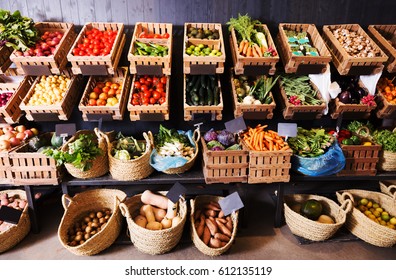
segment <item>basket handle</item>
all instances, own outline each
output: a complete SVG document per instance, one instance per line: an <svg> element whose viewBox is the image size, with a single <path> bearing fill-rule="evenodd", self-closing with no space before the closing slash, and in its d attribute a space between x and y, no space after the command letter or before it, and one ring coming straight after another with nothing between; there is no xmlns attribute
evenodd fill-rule
<svg viewBox="0 0 396 280"><path fill-rule="evenodd" d="M367 138L370 134L369 128L366 126L362 126L358 128L356 132L356 134L361 135L359 136L364 136L360 134L361 131L365 131L366 132L366 136Z"/></svg>
<svg viewBox="0 0 396 280"><path fill-rule="evenodd" d="M396 185L389 185L387 188L390 193L391 193L394 200L396 200Z"/></svg>
<svg viewBox="0 0 396 280"><path fill-rule="evenodd" d="M343 192L341 198L342 196L343 201L350 200L354 205L354 198L352 194L348 192Z"/></svg>
<svg viewBox="0 0 396 280"><path fill-rule="evenodd" d="M344 201L340 207L345 213L349 213L353 208L353 205L351 200L349 199L348 199Z"/></svg>
<svg viewBox="0 0 396 280"><path fill-rule="evenodd" d="M153 135L151 131L146 132L148 133L144 132L143 131L143 136L146 141L146 151L149 147L153 148L154 146L154 142Z"/></svg>
<svg viewBox="0 0 396 280"><path fill-rule="evenodd" d="M201 136L199 128L198 127L194 130L193 134L193 138L192 136L194 142L197 143L198 143L199 140Z"/></svg>
<svg viewBox="0 0 396 280"><path fill-rule="evenodd" d="M126 205L125 206L125 202L124 204L123 202L119 204L119 207L122 215L126 218L132 219L132 218Z"/></svg>
<svg viewBox="0 0 396 280"><path fill-rule="evenodd" d="M62 197L62 204L65 210L67 210L67 209L72 201L73 201L71 197L67 194L63 194Z"/></svg>

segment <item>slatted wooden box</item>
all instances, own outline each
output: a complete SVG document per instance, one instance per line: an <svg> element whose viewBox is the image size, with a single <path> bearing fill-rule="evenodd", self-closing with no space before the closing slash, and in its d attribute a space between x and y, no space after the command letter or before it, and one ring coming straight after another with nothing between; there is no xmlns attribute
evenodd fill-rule
<svg viewBox="0 0 396 280"><path fill-rule="evenodd" d="M217 78L217 83L219 90L219 95L220 101L218 105L198 105L196 106L187 104L186 95L186 75L184 75L184 119L185 121L189 121L194 120L194 119L198 113L198 115L203 114L207 114L211 115L211 119L212 121L217 120L222 120L222 113L224 105L223 104L222 91L219 77L215 77Z"/></svg>
<svg viewBox="0 0 396 280"><path fill-rule="evenodd" d="M224 73L224 64L226 59L224 43L221 24L217 23L184 23L184 37L183 54L184 74L219 74ZM206 39L188 38L187 33L189 27L203 28L201 29L207 30L207 29L211 30L215 29L219 31L219 39ZM221 56L198 56L190 55L186 54L186 49L192 44L196 46L202 44L210 47L221 52Z"/></svg>
<svg viewBox="0 0 396 280"><path fill-rule="evenodd" d="M279 55L272 57L246 57L241 55L238 51L238 43L237 38L236 31L232 28L230 32L230 44L234 67L235 75L244 74L249 75L254 72L258 75L261 74L261 75L265 74L274 75L276 70L276 65L279 60ZM277 51L277 50L267 25L263 24L262 27L264 31L267 41L269 47L271 47Z"/></svg>
<svg viewBox="0 0 396 280"><path fill-rule="evenodd" d="M137 105L132 105L131 100L132 102L132 96L135 92L134 83L137 78L137 75L135 75L132 80L130 94L129 92L128 103L127 108L130 114L130 120L135 121L145 119L149 120L150 118L154 120L169 120L169 105L170 103L169 98L170 94L169 90L170 86L170 76L165 76L167 77L166 88L165 90L166 94L166 101L162 104Z"/></svg>
<svg viewBox="0 0 396 280"><path fill-rule="evenodd" d="M39 22L34 25L39 31L42 34L47 31L52 32L58 31L63 32L63 36L56 48L54 55L37 57L38 56L25 57L21 56L17 56L13 53L10 58L15 64L20 75L33 75L33 76L45 74L47 75L52 74L58 75L65 69L67 62L67 55L76 37L76 34L74 28L74 24L70 23L56 22Z"/></svg>
<svg viewBox="0 0 396 280"><path fill-rule="evenodd" d="M67 55L67 59L72 65L72 72L76 75L80 74L87 75L113 75L117 71L117 67L122 53L123 48L125 43L126 37L124 33L124 23L112 23L94 22L90 22L85 24ZM95 28L101 31L106 31L108 30L117 31L117 35L109 55L103 56L74 56L72 52L75 47L83 41L86 30L91 30Z"/></svg>
<svg viewBox="0 0 396 280"><path fill-rule="evenodd" d="M34 152L29 149L28 143L25 143L15 149L10 153L11 163L12 167L11 168L14 178L13 184L18 185L59 185L63 172L63 169L56 166L56 161L51 157L49 157L40 152ZM48 138L47 141L51 139L53 132L49 132L39 136Z"/></svg>
<svg viewBox="0 0 396 280"><path fill-rule="evenodd" d="M0 83L0 91L5 92L9 91L14 93L5 106L0 107L0 113L5 122L12 124L18 122L22 114L20 107L20 103L21 104L26 95L29 91L34 81L34 78L30 76L26 76L20 83Z"/></svg>
<svg viewBox="0 0 396 280"><path fill-rule="evenodd" d="M82 117L84 121L94 120L98 120L100 117L104 120L122 120L126 108L126 104L131 80L127 67L120 67L113 75L103 76L91 76L89 79L79 104L78 108L82 113ZM93 90L98 82L103 82L105 81L109 81L121 84L122 90L119 101L115 106L89 106L88 103L89 99L89 95Z"/></svg>
<svg viewBox="0 0 396 280"><path fill-rule="evenodd" d="M214 151L208 150L205 140L201 136L201 142L203 154L203 172L206 184L217 183L233 183L237 182L246 183L248 178L248 174L249 160L248 161L249 152L244 145L242 150L234 150Z"/></svg>
<svg viewBox="0 0 396 280"><path fill-rule="evenodd" d="M12 63L12 62L10 59L11 53L12 55L13 49L10 47L3 46L1 47L0 48L0 73L5 73Z"/></svg>
<svg viewBox="0 0 396 280"><path fill-rule="evenodd" d="M382 146L381 145L373 144L371 146L357 145L343 145L342 143L341 148L344 154L346 160L346 164L344 169L336 175L343 176L376 176L376 165L379 159L379 152Z"/></svg>
<svg viewBox="0 0 396 280"><path fill-rule="evenodd" d="M150 72L150 68L159 74L171 75L172 49L172 41L173 43L172 34L172 24L168 23L157 23L141 22L137 22L134 31L131 43L128 54L128 60L130 63L130 74L146 74ZM168 47L168 55L163 57L159 56L155 57L151 56L135 55L136 46L135 45L136 40L143 43L153 43ZM146 38L139 38L139 36L142 32L158 34L162 35L166 33L170 35L168 39Z"/></svg>
<svg viewBox="0 0 396 280"><path fill-rule="evenodd" d="M342 25L323 25L323 38L332 56L332 61L338 71L342 75L363 75L376 74L381 72L384 68L384 64L388 59L385 53L372 41L374 50L378 51L382 54L377 57L354 57L348 54L341 44L334 35L333 31L339 28L344 28L350 31L354 31L359 35L365 36L366 38L370 38L364 30L357 24L346 24Z"/></svg>
<svg viewBox="0 0 396 280"><path fill-rule="evenodd" d="M17 148L18 147L14 147L7 151L0 151L0 184L13 184L14 180L13 174L11 170L12 165L10 156L10 152L11 152Z"/></svg>
<svg viewBox="0 0 396 280"><path fill-rule="evenodd" d="M277 37L279 53L284 65L285 73L293 73L300 72L312 74L324 73L327 69L327 65L331 60L331 55L326 46L315 25L313 24L297 24L281 23L279 26L279 32ZM285 31L306 32L309 39L313 47L317 49L319 56L300 56L294 55L287 38Z"/></svg>
<svg viewBox="0 0 396 280"><path fill-rule="evenodd" d="M382 50L388 57L388 59L385 65L388 72L392 73L396 72L396 25L370 25L368 28L368 33L374 41Z"/></svg>
<svg viewBox="0 0 396 280"><path fill-rule="evenodd" d="M378 118L390 118L388 119L395 118L396 116L396 104L394 103L389 102L384 96L382 92L378 92L376 102L377 102L377 106L376 115Z"/></svg>

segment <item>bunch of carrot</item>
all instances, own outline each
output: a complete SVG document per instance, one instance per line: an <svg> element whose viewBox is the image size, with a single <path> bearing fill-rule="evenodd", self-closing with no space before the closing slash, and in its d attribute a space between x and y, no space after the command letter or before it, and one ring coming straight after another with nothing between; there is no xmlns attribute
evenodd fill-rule
<svg viewBox="0 0 396 280"><path fill-rule="evenodd" d="M265 56L263 55L266 51L266 49L264 45L260 48L261 47L257 44L253 42L249 42L247 39L243 40L239 43L238 50L239 54L240 54L247 57L261 57Z"/></svg>
<svg viewBox="0 0 396 280"><path fill-rule="evenodd" d="M259 151L284 151L290 149L288 144L282 137L278 135L278 133L272 130L264 130L268 125L262 125L258 124L255 128L248 127L247 131L241 134L242 139L243 139L245 144L252 150Z"/></svg>

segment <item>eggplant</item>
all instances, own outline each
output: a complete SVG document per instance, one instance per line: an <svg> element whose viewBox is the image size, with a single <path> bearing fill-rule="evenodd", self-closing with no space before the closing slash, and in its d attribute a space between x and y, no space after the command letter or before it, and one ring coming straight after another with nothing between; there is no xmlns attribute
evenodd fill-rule
<svg viewBox="0 0 396 280"><path fill-rule="evenodd" d="M351 98L351 93L349 91L345 90L340 93L338 97L340 102L344 103L345 104L350 104L351 102L352 96Z"/></svg>
<svg viewBox="0 0 396 280"><path fill-rule="evenodd" d="M356 91L359 95L361 100L362 97L363 99L363 97L368 95L368 91L364 88L362 87L358 87L356 90Z"/></svg>

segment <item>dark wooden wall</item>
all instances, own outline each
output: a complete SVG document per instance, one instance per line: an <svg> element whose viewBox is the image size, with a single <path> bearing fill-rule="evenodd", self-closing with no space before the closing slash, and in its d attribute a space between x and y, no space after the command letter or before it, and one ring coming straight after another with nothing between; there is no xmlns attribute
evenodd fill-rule
<svg viewBox="0 0 396 280"><path fill-rule="evenodd" d="M0 0L0 7L11 11L19 9L25 15L31 17L36 21L58 21L71 22L77 25L82 25L89 21L106 22L121 22L128 25L134 25L137 21L160 22L168 22L178 25L182 25L186 22L217 22L225 24L231 17L246 13L268 25L273 29L281 22L289 22L314 23L319 26L326 24L349 23L358 23L364 26L371 24L395 24L396 0L283 0L240 0L236 1L222 0L98 0Z"/></svg>

